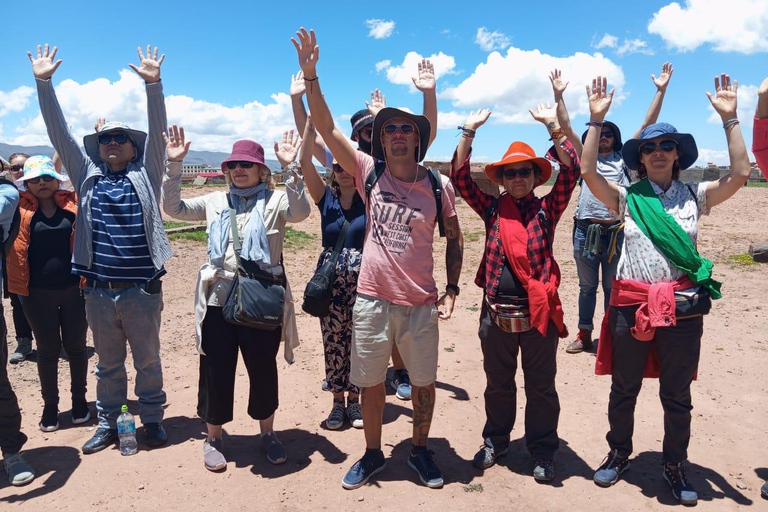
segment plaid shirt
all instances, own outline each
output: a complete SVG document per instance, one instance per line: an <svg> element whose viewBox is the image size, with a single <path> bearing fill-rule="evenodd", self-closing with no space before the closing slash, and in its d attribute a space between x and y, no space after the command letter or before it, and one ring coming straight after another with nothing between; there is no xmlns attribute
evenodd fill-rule
<svg viewBox="0 0 768 512"><path fill-rule="evenodd" d="M573 146L566 140L561 146L570 156L573 162L569 168L559 162L554 146L549 151L545 157L560 163L560 172L552 189L548 194L541 198L536 197L532 192L523 198L515 201L528 234L528 256L531 262L532 278L545 283L553 280L557 287L560 281L560 270L553 256L552 245L556 226L568 204L580 174L579 161ZM495 299L506 259L499 233L499 199L483 192L470 176L470 153L465 162L457 169L451 166L451 180L456 190L472 209L484 219L486 228L486 241L484 253L474 283L483 288L489 298Z"/></svg>

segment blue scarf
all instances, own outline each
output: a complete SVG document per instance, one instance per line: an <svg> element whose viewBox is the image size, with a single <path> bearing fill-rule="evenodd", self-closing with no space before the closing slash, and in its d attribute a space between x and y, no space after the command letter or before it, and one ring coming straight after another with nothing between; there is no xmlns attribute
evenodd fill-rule
<svg viewBox="0 0 768 512"><path fill-rule="evenodd" d="M267 269L271 267L270 251L267 239L263 216L265 211L269 191L266 183L261 183L254 187L243 189L231 186L229 192L235 212L241 213L238 207L240 202L255 196L256 201L251 210L249 219L240 235L242 247L240 254L242 258L259 264L262 269ZM226 251L231 239L230 209L226 207L221 212L219 216L211 223L208 240L208 251L209 259L213 265L224 268L224 263Z"/></svg>

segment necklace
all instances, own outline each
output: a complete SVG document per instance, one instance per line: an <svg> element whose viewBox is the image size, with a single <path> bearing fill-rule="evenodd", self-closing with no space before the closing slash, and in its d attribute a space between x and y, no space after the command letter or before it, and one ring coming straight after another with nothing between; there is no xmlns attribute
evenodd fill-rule
<svg viewBox="0 0 768 512"><path fill-rule="evenodd" d="M393 188L393 191L396 196L401 200L403 200L407 199L415 185L418 179L419 174L419 170L417 166L417 171L414 176L414 179L408 191L404 196L400 194ZM390 178L393 182L394 183L395 178L390 174Z"/></svg>

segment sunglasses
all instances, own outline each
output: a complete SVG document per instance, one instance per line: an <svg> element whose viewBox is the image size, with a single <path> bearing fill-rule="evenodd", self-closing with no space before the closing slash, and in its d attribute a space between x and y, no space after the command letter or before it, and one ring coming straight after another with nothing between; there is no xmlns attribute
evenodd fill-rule
<svg viewBox="0 0 768 512"><path fill-rule="evenodd" d="M602 139L603 138L614 138L614 135L612 131L602 131L600 135Z"/></svg>
<svg viewBox="0 0 768 512"><path fill-rule="evenodd" d="M37 177L26 180L28 183L37 184L42 180L43 182L48 183L49 183L57 179L52 176L48 175L45 175Z"/></svg>
<svg viewBox="0 0 768 512"><path fill-rule="evenodd" d="M243 169L249 169L253 168L255 164L253 162L239 161L234 161L230 162L227 162L226 166L228 170L232 170L237 169L235 168L239 166Z"/></svg>
<svg viewBox="0 0 768 512"><path fill-rule="evenodd" d="M398 125L394 124L388 124L383 127L384 133L388 135L394 135L398 129L406 136L413 134L415 132L415 128L413 125L407 124Z"/></svg>
<svg viewBox="0 0 768 512"><path fill-rule="evenodd" d="M10 166L10 169L14 172L18 172L22 170L23 170L24 166L23 164L16 164L18 165L14 165Z"/></svg>
<svg viewBox="0 0 768 512"><path fill-rule="evenodd" d="M124 144L130 140L130 138L127 134L121 133L116 134L104 134L98 136L98 140L99 144L103 145L107 145L114 141L118 144Z"/></svg>
<svg viewBox="0 0 768 512"><path fill-rule="evenodd" d="M650 155L654 153L657 149L657 148L666 153L670 152L675 151L678 146L678 142L671 140L665 140L658 143L649 143L644 145L640 147L640 153L646 155Z"/></svg>
<svg viewBox="0 0 768 512"><path fill-rule="evenodd" d="M339 173L340 174L344 172L344 169L340 166L338 164L334 164L332 167L332 169L335 173Z"/></svg>
<svg viewBox="0 0 768 512"><path fill-rule="evenodd" d="M522 178L528 178L534 172L532 168L523 168L521 169L508 169L503 171L502 174L505 179L510 179L510 180L514 179L519 176Z"/></svg>

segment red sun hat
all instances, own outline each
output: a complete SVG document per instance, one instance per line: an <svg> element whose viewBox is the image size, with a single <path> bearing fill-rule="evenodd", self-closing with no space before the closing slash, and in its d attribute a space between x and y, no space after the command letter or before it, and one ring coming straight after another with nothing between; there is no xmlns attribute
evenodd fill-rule
<svg viewBox="0 0 768 512"><path fill-rule="evenodd" d="M501 177L501 170L508 165L529 161L536 165L540 170L541 174L536 186L540 185L547 182L551 176L552 172L552 165L548 159L541 157L537 157L533 149L528 145L519 141L515 141L510 146L500 161L489 164L484 168L488 178L493 182L503 186L503 181Z"/></svg>
<svg viewBox="0 0 768 512"><path fill-rule="evenodd" d="M251 162L265 167L269 169L265 162L264 155L264 150L262 146L256 142L249 140L241 140L234 143L231 155L221 163L222 172L226 170L226 164L229 162Z"/></svg>

